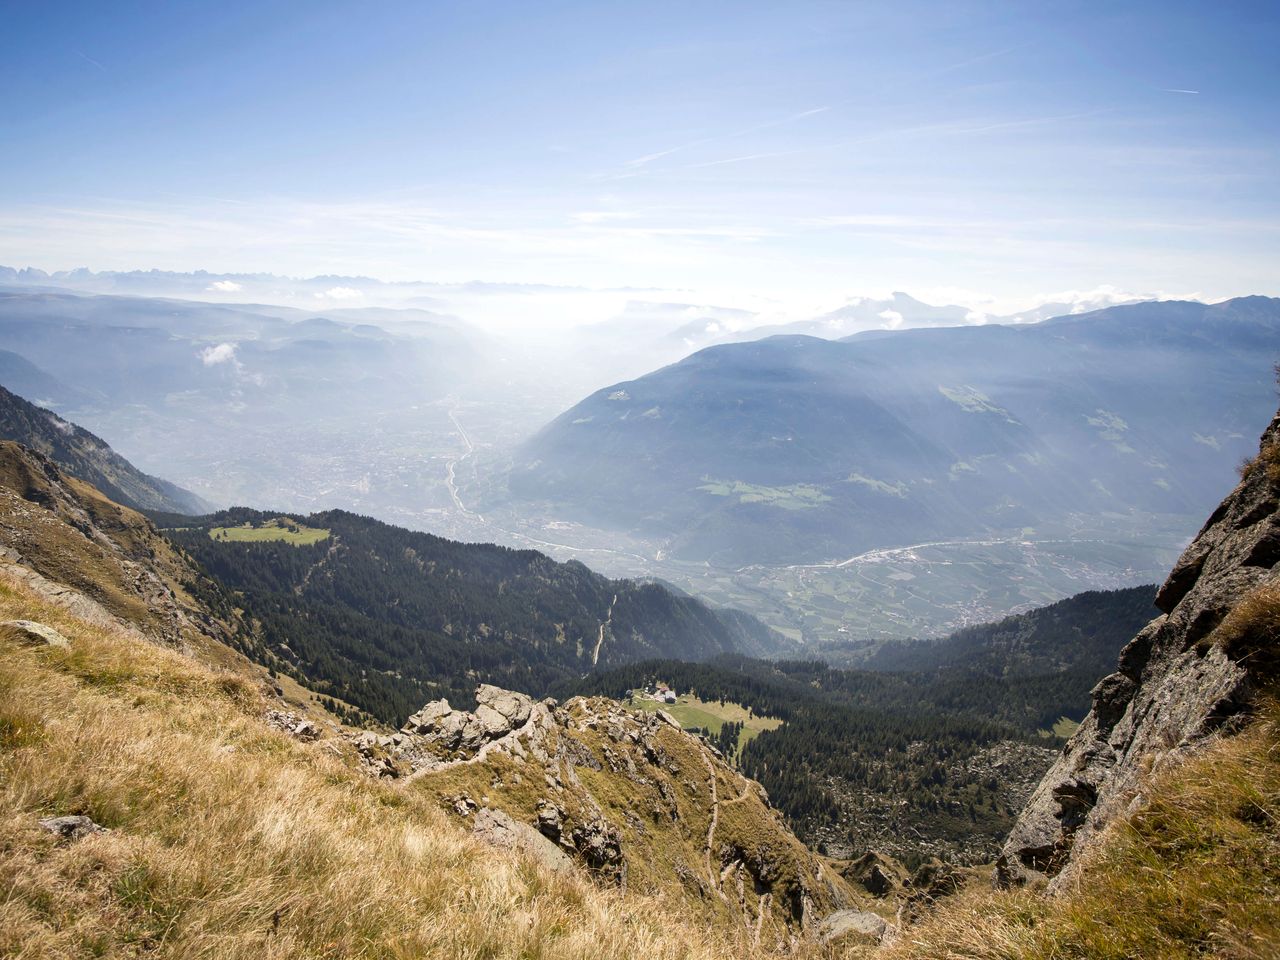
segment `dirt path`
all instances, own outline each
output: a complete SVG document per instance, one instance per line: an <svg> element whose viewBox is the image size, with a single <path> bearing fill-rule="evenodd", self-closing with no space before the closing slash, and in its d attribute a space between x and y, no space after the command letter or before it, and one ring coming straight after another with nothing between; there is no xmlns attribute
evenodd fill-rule
<svg viewBox="0 0 1280 960"><path fill-rule="evenodd" d="M301 583L294 587L295 595L302 596L316 571L320 569L334 557L340 546L340 542L337 534L331 534L331 543L324 556L307 570Z"/></svg>
<svg viewBox="0 0 1280 960"><path fill-rule="evenodd" d="M715 833L718 826L719 806L716 771L709 757L703 754L702 759L709 776L709 781L711 808L711 817L704 851L707 875L713 889L720 891L719 877L712 864L712 855Z"/></svg>

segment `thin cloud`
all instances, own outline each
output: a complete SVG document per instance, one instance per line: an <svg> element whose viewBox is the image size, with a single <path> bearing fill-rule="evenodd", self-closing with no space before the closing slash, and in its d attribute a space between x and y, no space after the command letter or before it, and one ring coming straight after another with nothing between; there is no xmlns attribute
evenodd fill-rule
<svg viewBox="0 0 1280 960"><path fill-rule="evenodd" d="M106 68L99 62L89 57L81 51L77 50L76 53L81 59L90 64L101 71L106 72Z"/></svg>
<svg viewBox="0 0 1280 960"><path fill-rule="evenodd" d="M799 153L806 152L801 150L785 150L759 153L733 157L687 165L685 169L696 169L712 167L774 157L793 155Z"/></svg>
<svg viewBox="0 0 1280 960"><path fill-rule="evenodd" d="M358 299L363 296L362 292L358 289L347 286L336 286L314 295L319 299L325 299L337 301L344 301Z"/></svg>
<svg viewBox="0 0 1280 960"><path fill-rule="evenodd" d="M241 291L243 288L240 283L230 280L221 280L213 282L206 287L206 291L232 293Z"/></svg>
<svg viewBox="0 0 1280 960"><path fill-rule="evenodd" d="M764 122L724 134L696 139L687 143L625 161L622 166L632 170L643 167L656 160L709 143L731 139L774 128L826 112L830 109L829 105L812 108L778 119ZM736 162L735 161L717 161L710 165L720 162Z"/></svg>
<svg viewBox="0 0 1280 960"><path fill-rule="evenodd" d="M1199 95L1201 91L1197 90L1176 88L1161 88L1161 91L1176 94Z"/></svg>

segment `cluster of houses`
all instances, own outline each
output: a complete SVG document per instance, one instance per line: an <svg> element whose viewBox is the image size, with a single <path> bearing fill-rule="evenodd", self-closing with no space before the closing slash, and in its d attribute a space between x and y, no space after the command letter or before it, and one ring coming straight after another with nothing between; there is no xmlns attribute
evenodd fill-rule
<svg viewBox="0 0 1280 960"><path fill-rule="evenodd" d="M678 701L676 691L664 683L648 684L643 690L630 690L630 697L634 699L641 697L665 704L674 704Z"/></svg>

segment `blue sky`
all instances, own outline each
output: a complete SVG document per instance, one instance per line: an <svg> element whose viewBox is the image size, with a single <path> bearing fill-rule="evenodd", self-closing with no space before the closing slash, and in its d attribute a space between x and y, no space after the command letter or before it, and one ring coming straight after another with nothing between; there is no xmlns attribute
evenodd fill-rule
<svg viewBox="0 0 1280 960"><path fill-rule="evenodd" d="M1280 3L802 3L499 3L260 3L8 3L0 43L0 263L32 266L360 274L388 279L481 280L693 290L724 298L736 291L797 304L900 288L936 300L1003 306L1106 284L1134 292L1220 296L1280 289Z"/></svg>

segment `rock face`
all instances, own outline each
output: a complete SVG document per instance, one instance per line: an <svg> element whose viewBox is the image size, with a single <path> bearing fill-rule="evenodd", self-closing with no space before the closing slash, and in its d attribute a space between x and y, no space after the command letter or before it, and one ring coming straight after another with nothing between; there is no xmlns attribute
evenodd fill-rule
<svg viewBox="0 0 1280 960"><path fill-rule="evenodd" d="M572 870L572 862L567 854L553 842L528 825L514 820L505 812L499 809L485 808L476 813L473 834L483 841L500 848L521 850L551 869L561 872Z"/></svg>
<svg viewBox="0 0 1280 960"><path fill-rule="evenodd" d="M1262 453L1182 555L1157 595L1156 605L1162 612L1121 651L1117 671L1096 684L1091 712L1033 794L1014 827L997 864L997 880L1006 884L1051 878L1050 890L1062 888L1106 826L1136 799L1149 772L1177 761L1214 736L1230 734L1247 719L1271 657L1247 656L1224 641L1219 626L1241 600L1280 581L1280 518L1277 514L1280 467L1280 418L1278 414L1262 437Z"/></svg>

